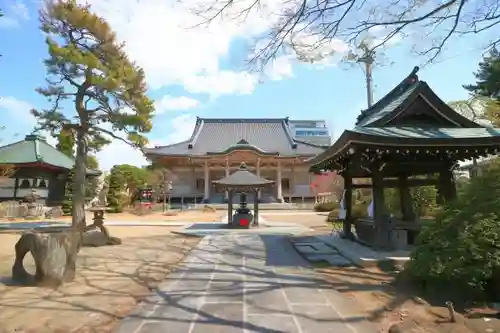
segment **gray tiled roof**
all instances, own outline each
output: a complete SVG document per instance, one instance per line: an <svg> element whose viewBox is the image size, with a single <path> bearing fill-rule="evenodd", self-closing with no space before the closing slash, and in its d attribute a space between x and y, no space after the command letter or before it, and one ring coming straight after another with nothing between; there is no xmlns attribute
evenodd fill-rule
<svg viewBox="0 0 500 333"><path fill-rule="evenodd" d="M349 131L362 134L398 138L432 139L448 139L467 138L474 139L500 137L500 129L496 128L431 128L409 127L360 127L358 126Z"/></svg>
<svg viewBox="0 0 500 333"><path fill-rule="evenodd" d="M270 119L236 119L202 118L198 118L193 134L189 140L171 145L147 149L145 154L164 155L179 155L202 156L208 153L222 153L232 146L238 145L243 139L250 145L265 153L274 153L284 156L304 155L309 156L315 155L324 151L323 147L299 141L293 139L288 126L288 118Z"/></svg>

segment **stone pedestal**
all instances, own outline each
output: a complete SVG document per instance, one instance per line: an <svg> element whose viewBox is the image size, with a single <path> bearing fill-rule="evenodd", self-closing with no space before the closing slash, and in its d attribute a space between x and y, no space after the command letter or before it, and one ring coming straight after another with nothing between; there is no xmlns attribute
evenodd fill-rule
<svg viewBox="0 0 500 333"><path fill-rule="evenodd" d="M252 224L254 218L251 212L249 210L246 212L238 212L238 211L233 215L232 222L230 225L232 228L236 228L249 229L251 224Z"/></svg>

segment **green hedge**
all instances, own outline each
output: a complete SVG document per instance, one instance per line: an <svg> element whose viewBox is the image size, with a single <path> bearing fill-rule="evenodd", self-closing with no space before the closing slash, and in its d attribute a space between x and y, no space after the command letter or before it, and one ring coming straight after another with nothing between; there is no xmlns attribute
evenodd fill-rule
<svg viewBox="0 0 500 333"><path fill-rule="evenodd" d="M322 202L324 203L319 203L315 204L314 209L314 211L319 212L330 212L339 207L339 204L336 202Z"/></svg>

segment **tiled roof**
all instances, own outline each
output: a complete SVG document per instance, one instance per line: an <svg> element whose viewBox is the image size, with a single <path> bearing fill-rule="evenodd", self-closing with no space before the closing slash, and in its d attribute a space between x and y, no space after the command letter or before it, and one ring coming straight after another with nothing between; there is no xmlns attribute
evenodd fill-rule
<svg viewBox="0 0 500 333"><path fill-rule="evenodd" d="M477 128L431 128L409 127L362 127L358 126L349 131L361 134L379 136L398 138L433 139L448 139L467 138L474 139L500 137L500 129L496 128L487 128L483 127Z"/></svg>
<svg viewBox="0 0 500 333"><path fill-rule="evenodd" d="M11 164L42 163L69 170L73 168L75 162L74 160L47 143L43 137L36 135L27 135L24 140L16 142L2 147L0 147L0 164ZM97 170L88 170L88 173L101 173Z"/></svg>
<svg viewBox="0 0 500 333"><path fill-rule="evenodd" d="M369 126L369 124L381 118L385 115L392 112L406 100L423 82L419 82L417 74L419 68L415 67L411 73L399 84L386 95L369 108L361 112L357 119L356 126Z"/></svg>
<svg viewBox="0 0 500 333"><path fill-rule="evenodd" d="M306 155L308 156L317 154L323 151L324 148L316 145L296 140L294 140L290 131L287 118L271 119L238 119L198 118L194 131L189 140L171 145L147 149L145 154L164 155L179 155L202 156L208 153L224 153L231 147L242 147L244 142L246 146L253 147L262 153L277 154L284 156Z"/></svg>

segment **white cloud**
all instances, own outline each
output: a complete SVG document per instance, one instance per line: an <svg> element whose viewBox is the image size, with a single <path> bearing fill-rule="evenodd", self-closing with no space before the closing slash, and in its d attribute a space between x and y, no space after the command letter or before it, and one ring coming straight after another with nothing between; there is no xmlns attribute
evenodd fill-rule
<svg viewBox="0 0 500 333"><path fill-rule="evenodd" d="M272 61L270 65L266 68L265 73L268 78L274 81L282 80L293 76L292 63L292 56L288 55L286 56L282 56L278 57Z"/></svg>
<svg viewBox="0 0 500 333"><path fill-rule="evenodd" d="M1 137L2 141L0 144L6 144L10 142L19 140L33 131L37 122L35 118L31 115L30 110L34 108L30 103L11 96L0 96L0 119L6 119L5 123L7 124L5 130L6 137ZM45 137L48 143L55 146L56 141L49 133L42 131L38 133Z"/></svg>
<svg viewBox="0 0 500 333"><path fill-rule="evenodd" d="M127 164L139 166L143 166L149 164L149 163L141 151L130 146L125 143L115 139L111 144L106 146L96 155L101 169L106 171L111 169L114 165L121 164ZM166 145L176 143L188 139L191 135L196 122L196 117L190 114L183 114L170 120L165 126L159 125L155 128L160 129L157 133L170 133L160 139L150 141L149 147L153 147L157 145Z"/></svg>
<svg viewBox="0 0 500 333"><path fill-rule="evenodd" d="M237 94L235 93L248 94L252 93L258 81L257 76L244 72L220 71L211 75L199 75L188 77L184 80L184 86L187 91L194 93L210 93L214 95Z"/></svg>
<svg viewBox="0 0 500 333"><path fill-rule="evenodd" d="M170 110L185 110L189 109L194 108L200 105L200 102L197 100L186 96L174 97L167 95L155 102L156 114L160 114Z"/></svg>
<svg viewBox="0 0 500 333"><path fill-rule="evenodd" d="M4 11L4 16L0 18L0 28L16 28L20 26L22 22L29 20L29 12L27 6L21 1L17 1L6 8L2 8Z"/></svg>
<svg viewBox="0 0 500 333"><path fill-rule="evenodd" d="M253 11L247 16L235 18L238 9L250 4L252 0L240 0L222 17L215 19L208 25L201 25L200 16L194 14L193 8L194 4L212 5L212 1L187 0L183 1L173 0L79 0L83 2L89 2L96 13L105 18L116 32L119 39L125 41L127 53L145 70L148 82L152 89L157 89L174 84L181 84L189 92L217 95L238 93L247 94L253 91L258 81L257 76L245 71L221 68L221 60L229 58L230 47L235 40L251 40L265 32L280 16L272 14L281 12L284 3L291 3L286 0L261 0L261 11ZM291 67L285 71L291 73ZM275 78L286 76L280 75Z"/></svg>

